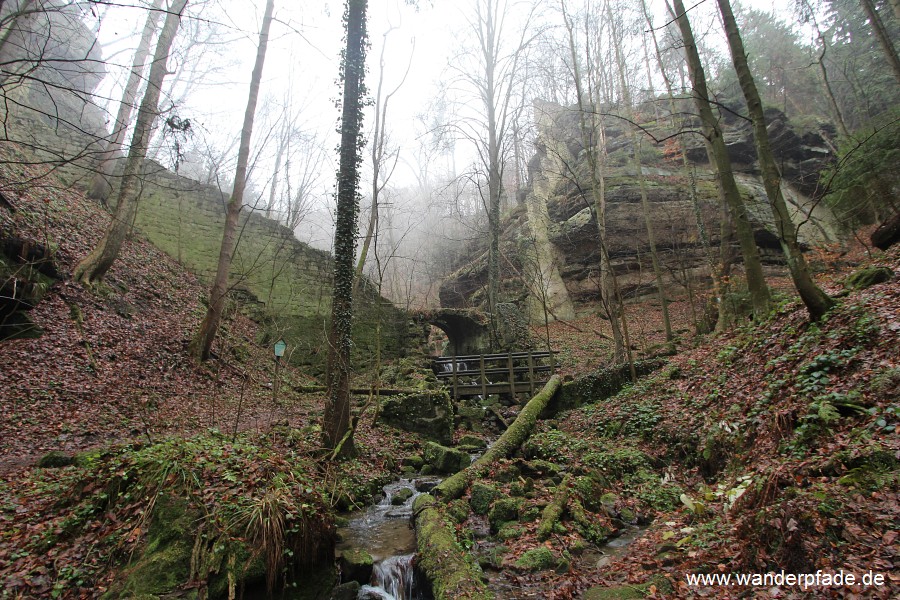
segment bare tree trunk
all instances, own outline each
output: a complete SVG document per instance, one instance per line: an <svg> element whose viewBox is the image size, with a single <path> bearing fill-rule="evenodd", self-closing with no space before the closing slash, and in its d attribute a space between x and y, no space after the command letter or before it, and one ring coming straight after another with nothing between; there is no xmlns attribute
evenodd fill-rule
<svg viewBox="0 0 900 600"><path fill-rule="evenodd" d="M131 70L127 80L113 125L112 137L100 157L96 172L91 181L88 197L98 201L105 206L112 189L110 178L113 171L115 158L121 149L128 129L132 111L142 79L152 40L164 11L160 10L162 6L162 0L155 0L150 7L139 42L134 55Z"/></svg>
<svg viewBox="0 0 900 600"><path fill-rule="evenodd" d="M158 115L158 105L164 79L167 74L167 63L170 49L179 28L181 16L189 0L175 0L170 7L154 53L146 90L140 104L131 145L126 160L122 182L117 196L115 212L104 236L96 248L75 267L73 278L86 284L100 281L115 261L137 212L140 175L152 131L153 124Z"/></svg>
<svg viewBox="0 0 900 600"><path fill-rule="evenodd" d="M870 0L860 0L860 3L870 22L873 31L881 46L895 78L900 84L900 58L886 29L872 1ZM896 5L893 10L897 11Z"/></svg>
<svg viewBox="0 0 900 600"><path fill-rule="evenodd" d="M500 337L497 308L500 292L500 242L501 226L500 219L503 188L502 180L505 164L502 145L509 133L511 114L516 109L510 104L522 52L530 42L526 37L533 11L527 16L525 25L520 29L518 45L510 50L506 46L504 27L509 9L504 0L478 0L475 4L475 13L470 22L478 44L479 67L477 73L462 73L462 77L468 80L477 91L482 104L487 139L481 138L477 143L481 162L487 174L487 197L484 202L487 215L489 232L487 297L490 320L491 344L496 348L501 343Z"/></svg>
<svg viewBox="0 0 900 600"><path fill-rule="evenodd" d="M363 271L372 241L378 226L379 218L379 202L381 194L392 174L398 156L394 155L394 164L389 167L386 163L387 158L386 147L387 138L385 126L389 101L405 82L406 74L397 87L382 99L382 93L384 81L385 52L388 36L394 28L392 26L384 35L384 40L380 60L380 71L375 103L375 121L372 140L371 155L373 170L370 213L369 220L355 272L354 283L354 290L357 294L361 284ZM406 73L410 72L411 60Z"/></svg>
<svg viewBox="0 0 900 600"><path fill-rule="evenodd" d="M279 180L281 167L286 150L289 144L289 140L291 133L291 120L286 109L276 152L276 158L270 186L269 199L266 206L265 217L271 218L276 209ZM281 221L280 216L276 214L275 220ZM289 217L286 216L285 221L289 221Z"/></svg>
<svg viewBox="0 0 900 600"><path fill-rule="evenodd" d="M327 371L328 396L323 419L323 442L326 448L333 450L337 456L350 456L355 451L350 423L350 386L353 304L353 283L357 220L359 208L358 189L359 184L360 140L362 124L362 97L364 93L367 0L347 0L345 16L346 30L346 45L343 64L343 90L339 168L337 187L337 217L335 237L333 293Z"/></svg>
<svg viewBox="0 0 900 600"><path fill-rule="evenodd" d="M697 193L695 173L688 159L683 139L680 135L677 139L678 148L682 161L682 167L689 184L689 194L696 222L698 233L711 278L716 309L718 310L723 299L722 285L720 269L713 257L710 240L703 217ZM675 101L675 96L672 82L665 69L661 51L658 43L650 14L646 6L646 2L642 0L642 9L653 43L657 65L663 78L668 96L669 109L673 129L677 126L683 127L685 121L684 116L676 121L677 112ZM698 333L706 328L706 311L704 311L703 327L698 327L698 319L693 319ZM653 78L649 73L647 78Z"/></svg>
<svg viewBox="0 0 900 600"><path fill-rule="evenodd" d="M734 223L743 258L746 279L754 316L759 319L764 317L768 312L771 300L771 296L763 275L761 263L745 207L733 175L731 163L720 126L712 111L710 104L704 71L686 12L682 0L674 0L674 11L683 38L689 73L692 83L694 101L700 116L710 162L716 165L720 195Z"/></svg>
<svg viewBox="0 0 900 600"><path fill-rule="evenodd" d="M627 325L624 321L624 309L622 305L615 274L612 268L607 243L605 189L605 179L602 169L603 159L597 154L603 152L604 139L602 122L595 122L593 106L585 106L586 102L594 102L596 94L588 74L589 89L585 92L582 80L578 54L575 44L574 27L566 8L565 1L561 0L561 9L568 35L569 48L573 66L573 73L578 101L581 141L586 153L590 174L591 191L594 203L593 210L597 221L600 250L600 288L601 304L610 323L614 346L613 353L613 362L617 364L623 362L631 350L621 325L627 330ZM588 55L586 61L590 68L592 58ZM599 144L592 139L599 132ZM586 116L590 114L590 124Z"/></svg>
<svg viewBox="0 0 900 600"><path fill-rule="evenodd" d="M813 280L797 239L797 230L790 217L781 189L781 176L770 147L766 122L760 98L750 70L738 28L728 0L717 0L722 17L733 61L753 125L754 140L764 184L772 210L779 236L795 286L812 319L819 320L833 304L833 300L818 287Z"/></svg>
<svg viewBox="0 0 900 600"><path fill-rule="evenodd" d="M817 63L822 81L824 90L830 106L834 115L835 121L842 136L846 138L850 138L850 133L847 127L841 111L834 95L828 76L824 61L825 56L827 49L827 40L820 31L818 37L822 46L821 51L818 56Z"/></svg>
<svg viewBox="0 0 900 600"><path fill-rule="evenodd" d="M668 303L662 281L662 272L659 261L655 238L655 234L651 220L649 203L639 150L640 146L640 140L635 130L631 128L630 132L633 154L633 163L638 179L645 225L651 255L651 259L658 296L660 300L666 340L671 346L674 339L668 307ZM621 95L626 113L633 123L635 119L630 91L625 74L625 66L621 48L621 41L614 25L612 11L609 1L607 0L606 8L609 18L621 90Z"/></svg>
<svg viewBox="0 0 900 600"><path fill-rule="evenodd" d="M228 285L228 278L235 249L238 222L243 204L243 196L246 183L252 133L261 82L274 6L274 0L267 0L265 11L259 36L259 43L254 67L252 72L249 95L244 117L232 194L226 208L225 222L216 275L210 293L208 308L206 315L190 345L190 354L200 360L208 359L219 325L224 308Z"/></svg>

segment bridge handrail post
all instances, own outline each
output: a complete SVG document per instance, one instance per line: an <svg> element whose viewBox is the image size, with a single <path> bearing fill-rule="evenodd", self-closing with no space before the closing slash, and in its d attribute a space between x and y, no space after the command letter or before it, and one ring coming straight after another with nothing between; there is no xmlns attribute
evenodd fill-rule
<svg viewBox="0 0 900 600"><path fill-rule="evenodd" d="M480 354L479 358L480 360L480 375L482 390L482 399L483 401L487 398L486 387L485 362L484 354Z"/></svg>
<svg viewBox="0 0 900 600"><path fill-rule="evenodd" d="M531 349L529 349L528 354L529 383L529 389L530 397L534 397L535 393L534 374L534 360L533 353Z"/></svg>
<svg viewBox="0 0 900 600"><path fill-rule="evenodd" d="M457 358L454 353L452 364L453 390L454 399L458 398L458 367Z"/></svg>

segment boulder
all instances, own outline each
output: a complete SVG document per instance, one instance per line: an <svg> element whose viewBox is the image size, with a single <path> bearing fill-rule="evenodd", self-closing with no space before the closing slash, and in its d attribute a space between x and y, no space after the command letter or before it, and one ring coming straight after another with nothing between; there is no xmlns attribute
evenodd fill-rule
<svg viewBox="0 0 900 600"><path fill-rule="evenodd" d="M472 486L469 503L474 513L480 515L487 515L492 502L501 496L501 492L494 487L476 481Z"/></svg>
<svg viewBox="0 0 900 600"><path fill-rule="evenodd" d="M519 520L519 510L523 504L523 500L519 498L504 498L494 501L488 513L488 518L492 531L498 531L510 522Z"/></svg>
<svg viewBox="0 0 900 600"><path fill-rule="evenodd" d="M470 456L464 452L432 442L426 442L424 454L425 460L428 465L432 466L435 471L450 474L456 473L466 468L471 462Z"/></svg>
<svg viewBox="0 0 900 600"><path fill-rule="evenodd" d="M900 240L900 211L884 221L871 235L871 241L874 246L882 250L886 250L891 246Z"/></svg>
<svg viewBox="0 0 900 600"><path fill-rule="evenodd" d="M350 549L343 552L340 558L340 562L342 577L345 582L353 581L363 585L370 583L373 570L373 558L369 553L363 550Z"/></svg>
<svg viewBox="0 0 900 600"><path fill-rule="evenodd" d="M396 396L392 396L383 400L379 414L379 420L388 425L407 431L420 434L442 444L450 443L452 439L453 427L453 412L449 394L445 391L424 391L419 393Z"/></svg>

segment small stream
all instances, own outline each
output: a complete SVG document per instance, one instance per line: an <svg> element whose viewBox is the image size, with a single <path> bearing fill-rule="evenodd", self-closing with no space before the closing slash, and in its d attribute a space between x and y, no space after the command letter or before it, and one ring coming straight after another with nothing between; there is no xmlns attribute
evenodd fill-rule
<svg viewBox="0 0 900 600"><path fill-rule="evenodd" d="M369 584L361 587L358 598L362 600L429 600L431 596L427 591L428 586L420 581L420 575L414 567L416 544L415 535L411 522L413 500L420 494L429 491L441 481L437 478L422 477L414 479L401 479L384 487L384 497L378 503L351 515L349 525L338 530L342 540L337 546L338 551L350 549L366 550L372 557L374 562L372 579ZM408 498L400 502L401 496L409 494Z"/></svg>

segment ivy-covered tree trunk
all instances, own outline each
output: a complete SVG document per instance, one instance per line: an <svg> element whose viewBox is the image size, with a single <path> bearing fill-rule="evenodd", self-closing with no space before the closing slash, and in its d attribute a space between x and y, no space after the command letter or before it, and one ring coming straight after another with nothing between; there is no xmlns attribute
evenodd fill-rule
<svg viewBox="0 0 900 600"><path fill-rule="evenodd" d="M334 281L327 367L328 394L323 421L323 442L326 448L339 451L337 456L348 456L355 452L350 428L350 359L352 343L353 289L357 221L359 210L359 168L361 164L363 140L361 136L364 87L365 53L367 41L366 24L367 0L347 0L345 9L346 43L342 63L343 89L340 150L337 189L337 208L334 253Z"/></svg>
<svg viewBox="0 0 900 600"><path fill-rule="evenodd" d="M771 150L766 122L760 97L750 70L743 44L730 4L728 0L717 0L722 17L731 54L753 126L754 139L763 180L780 240L794 284L813 321L823 316L833 304L833 300L814 283L797 238L797 230L791 219L781 188L781 175Z"/></svg>
<svg viewBox="0 0 900 600"><path fill-rule="evenodd" d="M140 173L150 140L153 124L158 115L158 105L164 79L168 73L167 66L169 52L180 25L181 15L189 0L175 0L168 10L166 19L156 46L145 92L138 110L134 133L124 169L123 178L116 200L116 206L112 220L98 246L77 265L73 274L74 279L83 283L93 283L101 280L117 258L137 211Z"/></svg>
<svg viewBox="0 0 900 600"><path fill-rule="evenodd" d="M746 279L754 316L758 318L764 317L768 312L771 300L770 292L763 275L761 263L746 210L735 181L730 160L722 131L710 105L705 73L682 0L674 0L674 12L683 39L687 65L692 85L694 102L700 116L704 137L706 141L710 162L715 164L720 194L734 224L742 254ZM721 320L723 310L727 310L724 302L720 301L719 306Z"/></svg>
<svg viewBox="0 0 900 600"><path fill-rule="evenodd" d="M88 197L97 200L104 206L112 190L109 180L113 172L114 160L123 144L138 91L143 75L153 36L157 30L162 14L162 0L155 0L148 9L148 13L140 39L134 55L131 70L122 95L113 126L112 138L101 155L97 170L92 179Z"/></svg>
<svg viewBox="0 0 900 600"><path fill-rule="evenodd" d="M216 275L210 293L207 312L201 325L190 345L190 354L200 360L205 360L209 357L212 345L216 335L223 311L228 287L228 277L235 249L239 218L243 204L243 196L246 183L253 127L274 7L274 0L267 0L265 11L259 37L259 43L255 63L251 77L250 89L243 123L232 194L226 208L226 215Z"/></svg>

